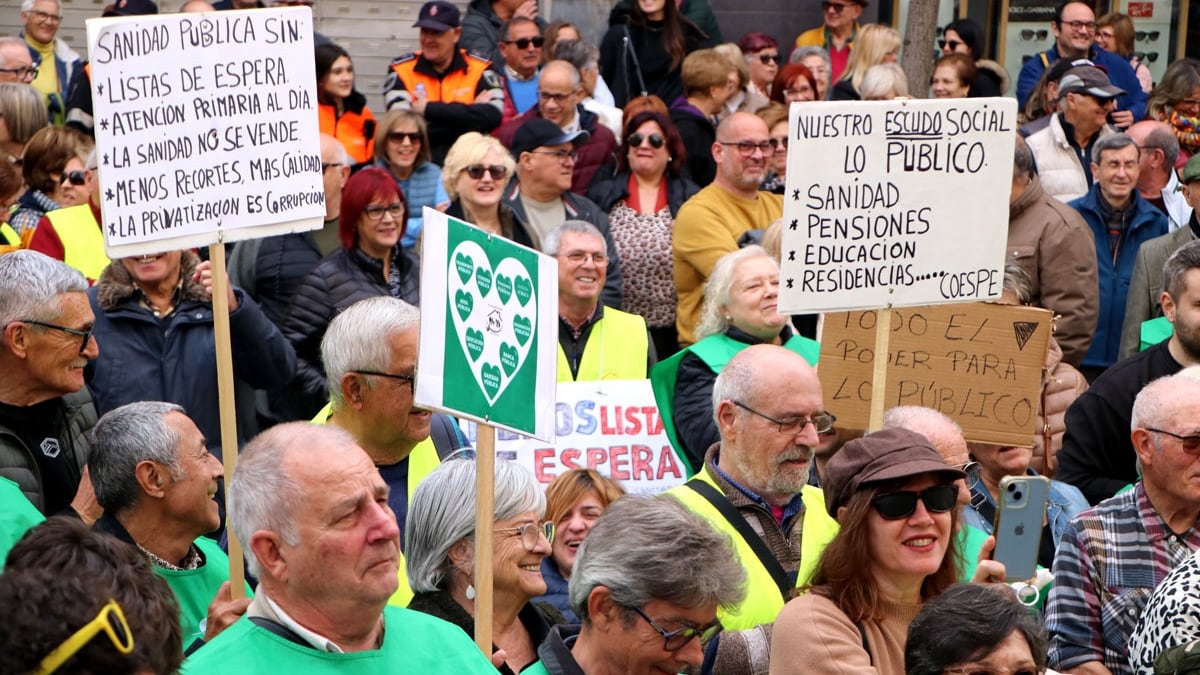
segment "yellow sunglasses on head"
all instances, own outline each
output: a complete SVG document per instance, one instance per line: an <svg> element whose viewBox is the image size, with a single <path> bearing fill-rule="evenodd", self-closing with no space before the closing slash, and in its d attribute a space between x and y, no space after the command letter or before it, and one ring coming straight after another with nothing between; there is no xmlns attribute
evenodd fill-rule
<svg viewBox="0 0 1200 675"><path fill-rule="evenodd" d="M133 651L134 643L131 631L121 608L116 601L110 599L99 611L96 617L79 629L46 656L41 663L35 675L48 675L58 669L102 631L106 633L116 650L124 655Z"/></svg>

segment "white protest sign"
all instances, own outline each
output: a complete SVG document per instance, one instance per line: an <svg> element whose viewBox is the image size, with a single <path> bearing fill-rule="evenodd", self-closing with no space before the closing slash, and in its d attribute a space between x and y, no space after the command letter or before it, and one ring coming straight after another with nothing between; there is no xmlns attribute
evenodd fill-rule
<svg viewBox="0 0 1200 675"><path fill-rule="evenodd" d="M793 104L790 110L779 311L785 314L936 304L996 298L1001 295L1016 121L1016 101L1007 97L945 100L904 100L873 102L818 102Z"/></svg>
<svg viewBox="0 0 1200 675"><path fill-rule="evenodd" d="M679 459L664 431L662 421L648 380L608 380L603 382L563 382L558 384L557 401L554 412L555 442L550 444L508 431L498 431L495 448L497 458L517 462L531 470L541 484L547 485L557 476L573 468L591 468L619 483L630 494L654 494L682 484L686 479L686 468ZM469 439L475 440L475 424L464 425Z"/></svg>
<svg viewBox="0 0 1200 675"><path fill-rule="evenodd" d="M199 246L322 227L325 211L318 125L312 19L311 9L301 7L193 14L169 14L87 20L87 26L104 233L109 258Z"/></svg>

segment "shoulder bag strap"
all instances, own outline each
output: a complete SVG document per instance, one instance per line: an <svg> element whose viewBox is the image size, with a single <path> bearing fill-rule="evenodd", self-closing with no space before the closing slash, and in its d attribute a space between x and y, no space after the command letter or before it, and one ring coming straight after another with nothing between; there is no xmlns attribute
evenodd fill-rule
<svg viewBox="0 0 1200 675"><path fill-rule="evenodd" d="M782 566L766 544L724 494L723 494L712 485L704 481L693 479L684 483L690 488L709 501L738 532L747 543L775 582L785 600L790 597L793 586Z"/></svg>

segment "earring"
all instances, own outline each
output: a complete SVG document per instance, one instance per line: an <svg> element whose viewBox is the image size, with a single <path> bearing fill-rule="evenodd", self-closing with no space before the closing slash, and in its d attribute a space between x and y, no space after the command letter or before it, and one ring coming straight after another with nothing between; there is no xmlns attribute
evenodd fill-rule
<svg viewBox="0 0 1200 675"><path fill-rule="evenodd" d="M469 584L465 590L465 597L469 600L474 600L476 597L476 591L473 584Z"/></svg>

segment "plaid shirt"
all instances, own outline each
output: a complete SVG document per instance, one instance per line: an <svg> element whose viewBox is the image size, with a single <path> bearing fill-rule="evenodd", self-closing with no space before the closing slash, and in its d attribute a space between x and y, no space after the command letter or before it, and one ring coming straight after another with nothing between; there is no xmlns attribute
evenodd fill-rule
<svg viewBox="0 0 1200 675"><path fill-rule="evenodd" d="M1090 661L1101 661L1115 675L1132 675L1125 646L1150 595L1174 567L1188 558L1200 545L1200 528L1194 527L1179 535L1172 533L1150 502L1140 481L1135 487L1083 512L1068 525L1059 544L1053 566L1054 584L1049 596L1046 624L1050 637L1049 666L1057 670L1066 670Z"/></svg>

